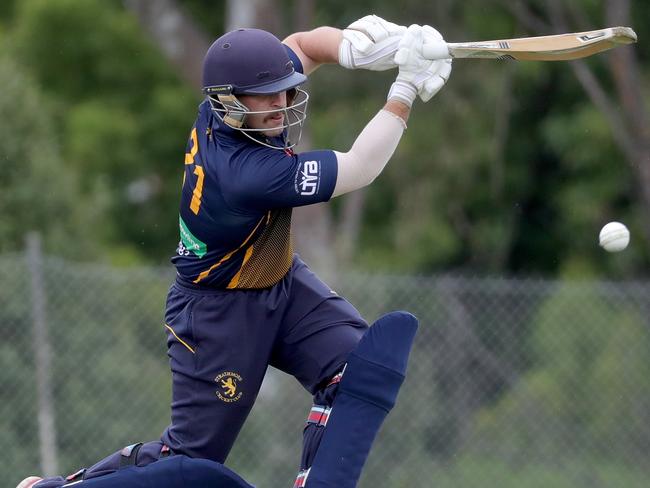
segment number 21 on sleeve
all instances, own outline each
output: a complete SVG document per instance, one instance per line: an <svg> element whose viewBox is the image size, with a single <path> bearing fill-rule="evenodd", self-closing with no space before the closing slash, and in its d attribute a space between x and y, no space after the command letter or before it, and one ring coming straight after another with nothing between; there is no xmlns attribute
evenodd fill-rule
<svg viewBox="0 0 650 488"><path fill-rule="evenodd" d="M190 204L190 208L195 215L198 215L200 209L204 180L204 171L202 166L195 165L193 173L197 176L196 185L193 191L192 199ZM185 165L194 164L194 159L198 151L198 141L196 128L194 127L191 133L191 138L192 146L189 153L185 153Z"/></svg>

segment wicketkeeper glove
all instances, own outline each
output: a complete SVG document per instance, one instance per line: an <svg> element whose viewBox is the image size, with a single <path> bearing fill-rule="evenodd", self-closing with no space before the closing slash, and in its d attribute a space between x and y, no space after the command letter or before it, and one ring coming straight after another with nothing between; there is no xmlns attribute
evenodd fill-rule
<svg viewBox="0 0 650 488"><path fill-rule="evenodd" d="M447 50L447 46L439 32L430 26L411 25L401 39L395 57L395 61L399 67L399 73L389 92L388 99L395 98L411 106L417 95L425 102L429 100L442 88L449 78L452 66L451 59L429 60L423 57L423 45L426 44L443 52Z"/></svg>
<svg viewBox="0 0 650 488"><path fill-rule="evenodd" d="M406 31L406 27L389 22L375 15L368 15L350 24L343 32L343 39L339 46L339 65L349 69L365 69L377 71L387 70L396 67L394 57L401 39Z"/></svg>

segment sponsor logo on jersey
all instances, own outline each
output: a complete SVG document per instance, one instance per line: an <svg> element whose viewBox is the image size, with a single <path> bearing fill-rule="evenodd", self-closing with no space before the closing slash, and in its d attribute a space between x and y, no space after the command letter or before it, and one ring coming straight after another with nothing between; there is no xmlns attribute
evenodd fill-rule
<svg viewBox="0 0 650 488"><path fill-rule="evenodd" d="M202 258L207 252L207 245L193 235L181 217L179 216L180 235L181 239L177 252L180 255L189 255L189 252L194 253L197 257Z"/></svg>
<svg viewBox="0 0 650 488"><path fill-rule="evenodd" d="M238 390L239 383L242 382L242 377L237 373L229 371L225 371L215 377L214 381L218 384L219 388L216 392L217 397L224 402L231 403L238 401L242 396L242 392Z"/></svg>
<svg viewBox="0 0 650 488"><path fill-rule="evenodd" d="M320 182L320 162L315 160L314 160L304 162L298 176L299 176L298 191L300 195L309 196L314 195L318 190Z"/></svg>

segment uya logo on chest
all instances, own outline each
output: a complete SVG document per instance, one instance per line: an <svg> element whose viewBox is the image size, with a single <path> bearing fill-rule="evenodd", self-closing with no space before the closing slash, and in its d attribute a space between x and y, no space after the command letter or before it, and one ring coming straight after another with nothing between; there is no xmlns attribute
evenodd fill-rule
<svg viewBox="0 0 650 488"><path fill-rule="evenodd" d="M235 372L225 371L216 376L214 380L220 388L216 390L216 396L221 400L227 403L237 402L242 397L242 393L239 389L239 384L243 381L241 376Z"/></svg>

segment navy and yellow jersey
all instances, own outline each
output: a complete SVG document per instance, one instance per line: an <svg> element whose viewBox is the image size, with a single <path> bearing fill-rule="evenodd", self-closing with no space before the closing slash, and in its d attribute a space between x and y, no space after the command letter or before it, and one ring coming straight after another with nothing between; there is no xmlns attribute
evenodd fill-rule
<svg viewBox="0 0 650 488"><path fill-rule="evenodd" d="M283 278L290 268L293 254L290 232L292 208L329 200L334 190L337 174L337 158L332 150L324 150L305 152L298 154L266 147L249 139L240 132L227 126L213 113L208 102L204 101L199 108L199 113L188 141L180 207L180 242L172 261L181 277L196 284L219 288L245 289L270 287Z"/></svg>

